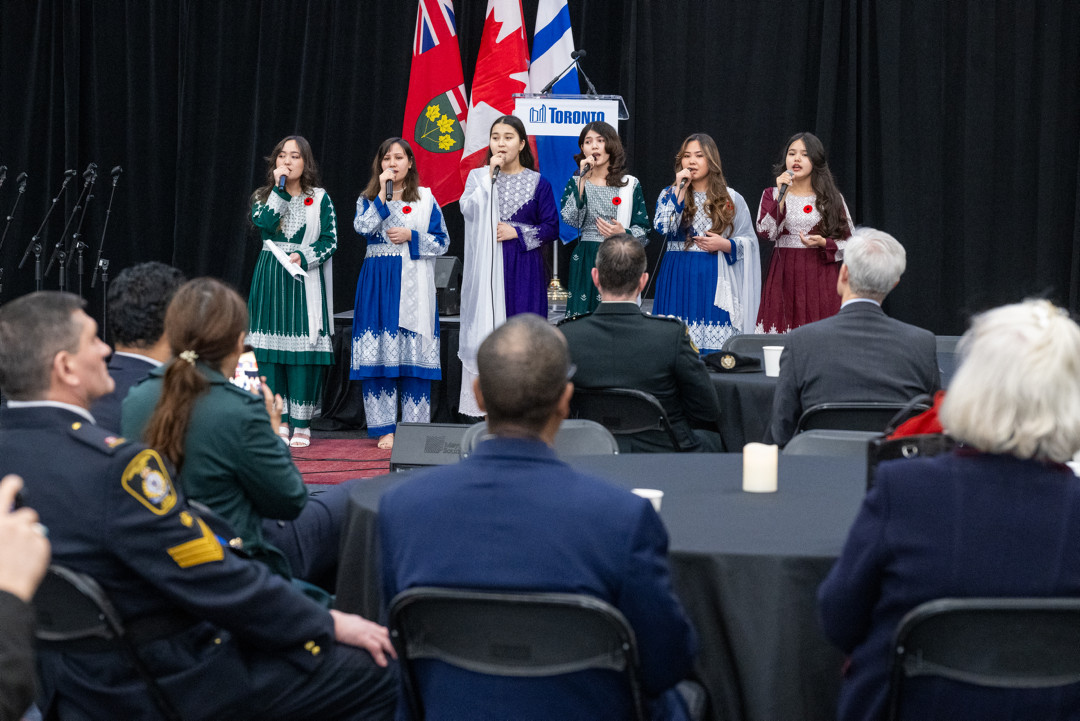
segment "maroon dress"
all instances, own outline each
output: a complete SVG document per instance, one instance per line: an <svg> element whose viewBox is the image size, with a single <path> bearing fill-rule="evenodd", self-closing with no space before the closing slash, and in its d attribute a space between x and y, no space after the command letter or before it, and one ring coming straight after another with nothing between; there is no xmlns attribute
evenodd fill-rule
<svg viewBox="0 0 1080 721"><path fill-rule="evenodd" d="M843 209L846 227L842 238L826 238L826 246L822 248L809 248L802 243L798 233L822 235L820 225L822 218L816 206L816 196L799 196L788 191L783 212L778 209L776 188L768 188L763 191L757 216L756 229L760 239L775 241L758 315L755 333L784 333L800 326L837 314L841 302L836 287L844 247L853 230L846 202Z"/></svg>

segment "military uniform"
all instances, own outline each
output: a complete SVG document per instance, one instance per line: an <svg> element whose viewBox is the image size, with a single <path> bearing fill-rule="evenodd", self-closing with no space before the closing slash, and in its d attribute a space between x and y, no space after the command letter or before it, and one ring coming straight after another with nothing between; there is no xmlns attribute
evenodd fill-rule
<svg viewBox="0 0 1080 721"><path fill-rule="evenodd" d="M577 367L573 382L581 388L631 388L650 393L660 402L683 448L696 451L721 451L723 446L716 428L720 413L715 389L683 322L676 318L646 315L633 302L604 302L591 314L561 321L558 326L567 339L572 360ZM650 452L672 451L671 444L664 432L648 431L630 437L629 448L624 450ZM711 431L695 432L691 427L691 420L710 426Z"/></svg>
<svg viewBox="0 0 1080 721"><path fill-rule="evenodd" d="M394 672L378 668L366 651L335 643L332 616L262 564L232 554L172 483L167 468L156 451L126 441L92 424L72 406L33 405L0 409L0 474L17 473L25 479L24 498L49 529L53 561L90 575L100 583L131 630L143 658L184 719L319 719L390 718L394 707ZM89 648L43 648L39 654L42 711L65 719L160 718L141 681L118 652Z"/></svg>

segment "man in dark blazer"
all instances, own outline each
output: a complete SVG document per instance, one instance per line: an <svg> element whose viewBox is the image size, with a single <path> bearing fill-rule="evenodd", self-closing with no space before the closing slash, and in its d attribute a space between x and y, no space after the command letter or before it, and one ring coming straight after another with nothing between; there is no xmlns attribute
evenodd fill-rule
<svg viewBox="0 0 1080 721"><path fill-rule="evenodd" d="M10 401L0 412L0 476L11 472L24 477L23 497L49 531L53 562L94 577L109 596L145 662L183 719L314 719L391 718L396 702L395 668L387 666L386 655L392 651L386 629L361 617L323 609L261 563L240 556L221 540L235 536L223 524L188 503L182 488L172 484L169 469L157 452L97 426L88 410L93 400L114 388L104 362L110 348L97 337L97 324L82 309L83 299L68 293L37 292L0 306L0 384ZM120 650L88 641L72 645L52 644L38 648L39 704L45 718L154 718L159 717L141 679Z"/></svg>
<svg viewBox="0 0 1080 721"><path fill-rule="evenodd" d="M384 598L388 602L403 590L418 586L584 593L616 605L633 627L640 652L643 688L651 700L653 719L685 719L685 710L673 687L689 673L696 644L694 633L673 590L667 558L667 533L649 501L577 471L557 458L552 446L573 391L565 342L558 330L536 315L523 314L512 318L486 338L478 351L478 379L474 382L475 398L487 415L488 437L461 463L429 470L388 491L380 501L379 522ZM621 675L608 671L585 671L548 678L507 678L473 673L436 661L417 661L421 696L445 719L514 719L518 721L631 718L629 687ZM400 703L398 718L407 718L406 703Z"/></svg>
<svg viewBox="0 0 1080 721"><path fill-rule="evenodd" d="M889 234L870 228L859 228L848 242L837 285L842 304L837 315L797 328L788 334L781 357L781 368L774 399L771 421L765 436L765 443L786 444L794 434L801 414L814 405L831 402L905 402L921 394L933 394L940 386L935 337L928 331L888 317L881 308L881 302L897 284L906 266L906 254L902 245Z"/></svg>
<svg viewBox="0 0 1080 721"><path fill-rule="evenodd" d="M720 410L714 386L684 323L676 318L643 314L637 301L649 278L645 253L639 241L626 233L605 238L598 251L592 277L603 301L593 313L563 321L559 325L567 340L572 360L578 368L574 380L580 388L630 388L650 393L662 404L683 450L721 453L724 449L717 428ZM648 431L630 436L627 444L620 442L621 451L668 452L673 450L666 434L660 431Z"/></svg>
<svg viewBox="0 0 1080 721"><path fill-rule="evenodd" d="M155 368L168 361L171 355L164 334L164 318L167 307L173 295L185 279L181 271L171 266L158 262L148 262L126 268L118 274L109 289L107 302L109 328L114 344L114 351L109 360L108 369L115 385L114 390L93 402L91 412L99 426L118 433L121 428L121 405L130 388Z"/></svg>

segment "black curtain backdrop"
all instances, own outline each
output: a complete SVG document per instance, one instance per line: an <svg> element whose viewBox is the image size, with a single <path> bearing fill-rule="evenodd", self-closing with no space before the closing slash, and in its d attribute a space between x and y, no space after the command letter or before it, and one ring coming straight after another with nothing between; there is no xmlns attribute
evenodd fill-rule
<svg viewBox="0 0 1080 721"><path fill-rule="evenodd" d="M902 240L908 251L908 271L886 305L891 314L941 333L960 333L972 312L1031 296L1043 296L1080 311L1080 3L1070 0L1018 3L989 0L702 2L676 0L569 0L576 45L589 51L583 65L601 92L623 94L632 117L622 128L633 173L641 178L651 210L661 188L671 181L674 152L689 132L708 131L719 144L728 183L744 195L753 212L788 136L803 129L817 133L830 151L830 164L857 223L883 228ZM0 233L17 195L14 177L25 170L30 179L0 253L3 301L34 289L32 256L21 271L15 267L55 196L66 168L82 171L94 160L102 171L85 219L85 293L99 316L101 286L89 289L91 267L105 224L112 166L124 166L104 239L112 273L144 259L171 262L190 275L217 275L246 292L260 243L248 224L248 198L265 174L265 157L282 136L299 132L311 141L339 220L339 249L335 260L336 306L350 309L364 245L351 228L356 197L369 177L373 151L383 138L400 133L407 88L416 2L153 0L5 0L0 5L0 162L10 169L0 193ZM479 47L486 1L458 0L457 25L468 88ZM43 234L46 262L84 184L78 176L58 203ZM455 203L446 209L454 254L462 254L462 222ZM524 0L526 26L531 39L537 0ZM79 288L75 259L69 268L69 288ZM44 287L59 286L55 267Z"/></svg>

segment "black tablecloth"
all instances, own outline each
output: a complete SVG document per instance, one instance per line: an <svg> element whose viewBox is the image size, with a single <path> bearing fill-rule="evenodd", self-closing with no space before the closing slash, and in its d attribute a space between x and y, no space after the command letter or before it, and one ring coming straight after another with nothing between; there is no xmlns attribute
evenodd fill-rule
<svg viewBox="0 0 1080 721"><path fill-rule="evenodd" d="M751 442L761 442L770 419L777 378L766 376L763 371L742 373L710 373L721 406L720 432L728 452L740 452L745 444Z"/></svg>
<svg viewBox="0 0 1080 721"><path fill-rule="evenodd" d="M665 491L661 514L671 538L670 555L676 589L699 633L701 648L695 667L696 675L709 692L713 720L834 719L842 657L821 635L816 616L816 590L838 554L864 494L865 465L862 459L780 456L780 492L773 494L749 494L741 492L741 454L640 454L636 455L582 457L573 461L574 467L606 477L619 486L660 488ZM337 607L375 618L382 612L378 588L375 510L382 492L406 476L384 476L355 486L351 493L337 592Z"/></svg>

